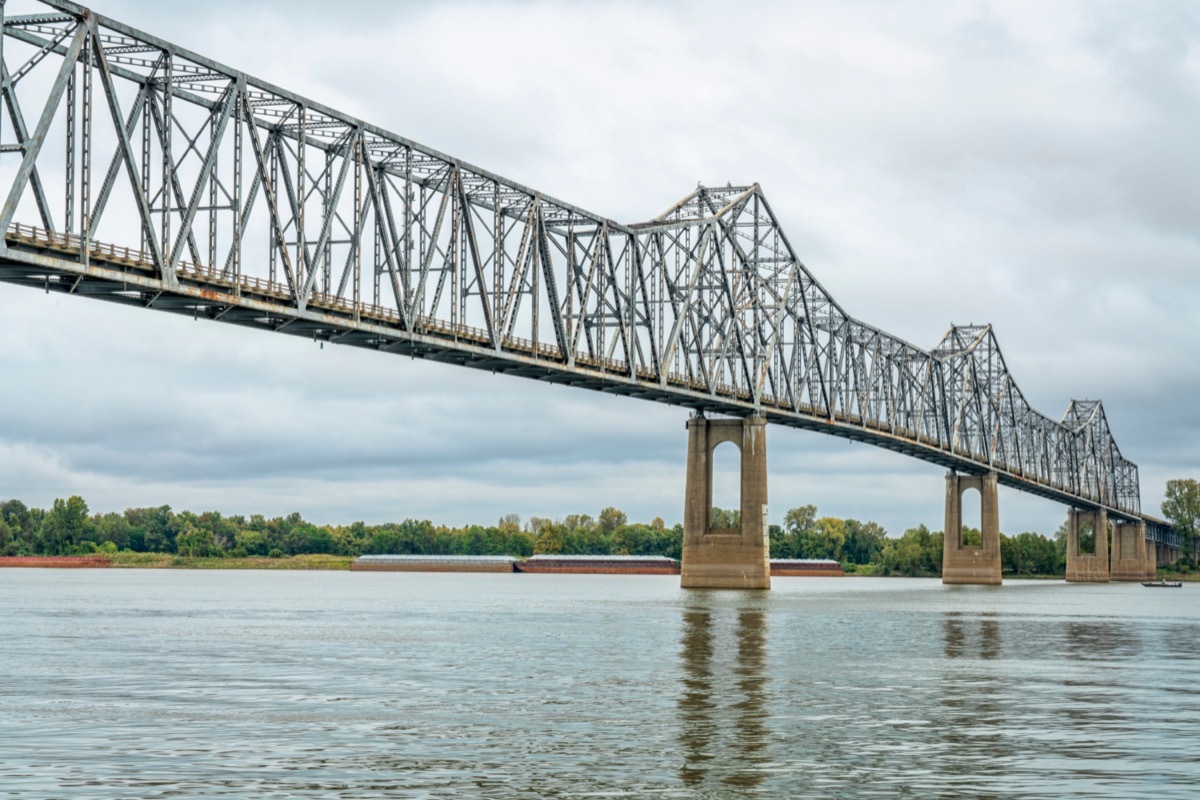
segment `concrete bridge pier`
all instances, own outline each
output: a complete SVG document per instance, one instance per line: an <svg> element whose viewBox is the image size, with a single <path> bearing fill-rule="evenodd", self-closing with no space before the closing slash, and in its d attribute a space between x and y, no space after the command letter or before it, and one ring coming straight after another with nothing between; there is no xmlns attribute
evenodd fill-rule
<svg viewBox="0 0 1200 800"><path fill-rule="evenodd" d="M1146 545L1146 527L1144 521L1137 522L1118 522L1114 524L1112 538L1111 570L1110 581L1141 581L1146 579L1148 552Z"/></svg>
<svg viewBox="0 0 1200 800"><path fill-rule="evenodd" d="M1070 509L1068 513L1068 528L1066 582L1109 582L1108 528L1107 513L1103 510L1090 510ZM1090 523L1093 533L1094 546L1092 553L1081 553L1080 548L1080 533L1081 527Z"/></svg>
<svg viewBox="0 0 1200 800"><path fill-rule="evenodd" d="M943 584L1001 585L1002 575L998 513L998 481L995 472L977 476L959 475L952 471L946 474L946 492L943 563ZM969 489L977 489L981 498L981 543L979 547L964 546L962 540L962 508L963 494Z"/></svg>
<svg viewBox="0 0 1200 800"><path fill-rule="evenodd" d="M769 532L767 517L767 498L766 421L760 416L738 419L710 420L696 414L687 423L689 441L685 492L684 537L681 568L681 584L682 588L770 589ZM712 523L712 452L722 442L733 442L741 451L740 488L740 525L736 528L713 528Z"/></svg>
<svg viewBox="0 0 1200 800"><path fill-rule="evenodd" d="M1147 580L1154 580L1157 576L1157 543L1151 540L1144 541L1144 578Z"/></svg>

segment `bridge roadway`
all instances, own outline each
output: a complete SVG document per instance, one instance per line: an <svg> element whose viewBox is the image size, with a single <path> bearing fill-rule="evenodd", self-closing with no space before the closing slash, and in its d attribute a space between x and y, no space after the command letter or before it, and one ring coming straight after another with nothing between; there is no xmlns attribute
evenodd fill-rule
<svg viewBox="0 0 1200 800"><path fill-rule="evenodd" d="M574 367L564 370L562 353L555 346L514 337L506 338L500 351L492 347L485 330L464 325L451 326L436 318L419 318L411 330L404 330L396 310L364 303L353 305L338 297L315 292L304 311L290 304L288 286L248 276L233 277L186 262L181 262L178 282L169 286L155 276L155 268L140 251L92 242L87 265L81 264L79 238L14 224L6 237L8 251L0 260L1 281L294 335L578 387L694 408L701 411L743 417L758 413L771 422L864 442L912 456L967 474L985 474L985 470L968 456L945 452L934 443L903 437L869 419L843 420L824 418L816 408L800 415L793 409L774 409L768 402L756 406L752 398L730 386L709 393L701 383L674 372L660 380L647 369L630 376L624 363L576 354ZM1007 472L997 472L1000 484L1090 510L1102 507ZM1178 548L1178 539L1165 521L1145 514L1125 515L1114 509L1108 509L1116 518L1146 521L1149 539Z"/></svg>
<svg viewBox="0 0 1200 800"><path fill-rule="evenodd" d="M0 281L683 406L695 411L809 429L882 447L943 466L953 474L985 478L1120 522L1144 524L1147 539L1172 548L1179 542L1167 523L1141 512L1137 467L1121 455L1099 401L1073 401L1060 421L1030 408L1009 372L990 326L952 326L934 350L926 351L848 316L799 261L758 185L698 189L646 224L621 225L276 87L69 2L27 0L40 13L12 14L16 1L0 7L4 21L1 164Z"/></svg>

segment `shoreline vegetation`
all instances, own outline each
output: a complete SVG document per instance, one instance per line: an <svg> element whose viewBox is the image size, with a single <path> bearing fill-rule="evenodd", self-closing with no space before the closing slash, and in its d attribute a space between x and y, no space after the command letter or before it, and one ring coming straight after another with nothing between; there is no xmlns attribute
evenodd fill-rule
<svg viewBox="0 0 1200 800"><path fill-rule="evenodd" d="M104 556L115 568L268 569L346 570L358 555L502 555L522 559L535 555L654 555L681 558L683 525L667 526L660 517L648 523L631 522L619 508L605 507L596 518L581 513L554 520L532 516L525 524L517 514L504 515L495 525L452 527L414 519L382 524L314 525L295 513L285 517L224 515L219 512L174 512L168 505L92 515L81 496L55 500L50 509L29 508L19 500L0 502L0 556ZM818 515L812 504L787 510L780 525L770 525L770 554L772 559L827 559L841 562L846 575L875 576L940 577L944 534L919 525L894 538L876 523ZM1063 524L1052 538L1033 531L1001 537L1002 573L1008 577L1065 577L1066 531ZM1183 560L1159 572L1167 578L1198 579L1197 570ZM714 508L713 527L737 527L740 523L739 512ZM979 543L979 530L963 527L965 544Z"/></svg>

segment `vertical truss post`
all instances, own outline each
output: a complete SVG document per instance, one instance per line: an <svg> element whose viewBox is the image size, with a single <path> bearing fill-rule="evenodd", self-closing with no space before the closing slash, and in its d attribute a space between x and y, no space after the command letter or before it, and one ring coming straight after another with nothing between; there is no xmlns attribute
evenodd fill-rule
<svg viewBox="0 0 1200 800"><path fill-rule="evenodd" d="M372 274L372 304L378 308L381 304L381 276L386 267L384 262L385 256L383 249L382 226L380 210L377 204L372 203L373 211L374 255ZM374 176L374 166L368 155L365 166L369 178Z"/></svg>
<svg viewBox="0 0 1200 800"><path fill-rule="evenodd" d="M322 252L315 256L321 263L321 291L327 294L330 290L332 254L332 237L324 232L331 230L333 218L336 212L333 194L333 168L336 157L336 152L332 150L325 150L325 164L322 191L322 202L323 219L322 223L323 243ZM345 152L343 164L349 159L349 152Z"/></svg>
<svg viewBox="0 0 1200 800"><path fill-rule="evenodd" d="M152 147L151 133L152 115L151 105L153 101L151 94L152 89L148 84L143 90L147 96L142 105L141 112L142 139L141 160L141 190L148 203L152 203L151 165ZM146 226L141 226L140 249L141 258L145 258L145 254L150 248L149 236L154 232Z"/></svg>
<svg viewBox="0 0 1200 800"><path fill-rule="evenodd" d="M401 276L405 298L411 298L413 294L411 282L412 275L415 223L412 209L414 201L413 182L412 151L411 147L405 147L403 151L405 159L404 204L404 240L403 263L401 269Z"/></svg>
<svg viewBox="0 0 1200 800"><path fill-rule="evenodd" d="M269 248L269 283L275 285L277 280L277 262L279 250L285 246L282 227L278 223L278 190L279 182L278 147L274 146L274 134L270 134L267 147L269 162L270 185L276 189L268 199L272 208L271 221L271 240ZM248 120L247 125L254 124Z"/></svg>
<svg viewBox="0 0 1200 800"><path fill-rule="evenodd" d="M503 317L503 310L505 279L504 229L501 205L500 185L497 180L493 185L493 284L491 318L494 322L494 336L496 349L501 350L504 336L500 321Z"/></svg>
<svg viewBox="0 0 1200 800"><path fill-rule="evenodd" d="M365 145L360 136L354 148L355 235L352 243L353 275L352 300L356 319L361 318L361 233L365 218L365 208L363 203L362 184L364 162L370 163L366 156Z"/></svg>
<svg viewBox="0 0 1200 800"><path fill-rule="evenodd" d="M452 179L446 190L452 193L451 202L452 214L451 253L451 321L454 328L465 324L466 310L465 285L465 274L463 252L464 245L463 240L464 213L469 213L469 209L464 208L463 197L461 189L461 173L456 164Z"/></svg>
<svg viewBox="0 0 1200 800"><path fill-rule="evenodd" d="M164 55L164 72L162 106L163 127L160 131L162 154L162 183L160 191L161 212L159 241L162 248L168 247L170 242L172 189L175 179L173 153L173 100L174 58L172 52L166 51Z"/></svg>
<svg viewBox="0 0 1200 800"><path fill-rule="evenodd" d="M300 105L297 110L296 193L296 209L294 219L296 234L295 257L295 286L293 290L298 296L294 299L299 299L300 286L306 285L309 271L312 267L308 257L306 235L305 214L307 194L306 189L307 170L306 163L306 133L307 111L306 106Z"/></svg>
<svg viewBox="0 0 1200 800"><path fill-rule="evenodd" d="M76 88L76 70L73 66L68 78L66 90L65 193L64 203L65 225L65 232L69 237L74 231L74 205L75 201L77 132L76 111L77 107Z"/></svg>
<svg viewBox="0 0 1200 800"><path fill-rule="evenodd" d="M91 218L92 136L93 111L92 94L95 51L95 30L94 21L89 23L91 32L84 44L83 53L82 96L82 137L80 159L80 242L82 262L87 265L90 259Z"/></svg>
<svg viewBox="0 0 1200 800"><path fill-rule="evenodd" d="M234 140L232 200L233 211L232 218L232 252L233 256L232 273L240 294L243 226L242 220L243 186L243 148L244 128L246 115L244 109L246 86L244 76L239 76L237 82L234 115Z"/></svg>
<svg viewBox="0 0 1200 800"><path fill-rule="evenodd" d="M220 147L223 136L223 127L219 132L215 113L209 121L211 135L213 139L211 167L211 176L208 182L208 256L206 266L211 270L215 270L217 259L217 226L218 216L217 212L218 198ZM234 89L234 95L231 101L236 109L237 94ZM233 216L236 217L236 211Z"/></svg>

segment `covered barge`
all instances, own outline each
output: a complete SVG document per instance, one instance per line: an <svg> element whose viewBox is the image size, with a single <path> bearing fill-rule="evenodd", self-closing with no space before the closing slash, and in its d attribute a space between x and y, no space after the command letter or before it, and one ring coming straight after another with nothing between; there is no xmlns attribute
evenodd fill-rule
<svg viewBox="0 0 1200 800"><path fill-rule="evenodd" d="M802 559L771 559L770 564L770 575L775 576L824 576L839 577L845 575L842 565L836 560Z"/></svg>
<svg viewBox="0 0 1200 800"><path fill-rule="evenodd" d="M365 555L357 557L350 565L351 571L453 572L470 572L513 573L516 559L506 556L432 555Z"/></svg>
<svg viewBox="0 0 1200 800"><path fill-rule="evenodd" d="M675 575L680 574L680 564L678 560L662 556L602 555L534 555L527 559L516 563L517 572L532 573L619 574L638 574Z"/></svg>

